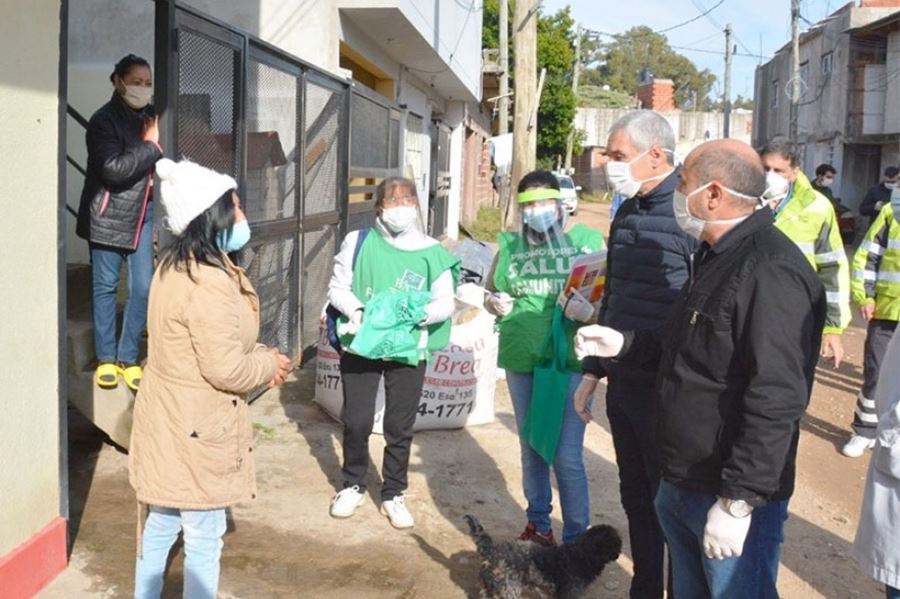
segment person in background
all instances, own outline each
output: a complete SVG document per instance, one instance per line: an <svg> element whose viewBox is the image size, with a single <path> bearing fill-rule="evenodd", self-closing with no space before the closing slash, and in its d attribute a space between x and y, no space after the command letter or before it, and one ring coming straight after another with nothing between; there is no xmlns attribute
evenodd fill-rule
<svg viewBox="0 0 900 599"><path fill-rule="evenodd" d="M259 334L259 301L245 272L233 264L226 254L239 250L250 238L250 227L240 207L235 179L190 162L161 159L156 166L167 226L175 237L162 253L160 265L152 281L149 300L149 348L144 379L136 396L129 453L129 478L141 508L150 508L145 522L139 523L138 554L135 572L135 599L159 599L170 550L181 532L184 545L184 596L191 599L213 599L217 594L227 506L256 499L252 425L244 395L257 387L281 385L291 368L289 358L256 342Z"/></svg>
<svg viewBox="0 0 900 599"><path fill-rule="evenodd" d="M795 244L773 225L771 211L759 205L766 183L762 162L750 146L734 139L702 143L685 161L673 203L679 227L703 243L693 259L692 277L675 302L665 327L649 330L621 330L599 325L581 328L576 335L576 353L658 365L659 421L657 441L661 447L663 479L654 503L668 543L674 575L674 596L685 598L738 599L776 598L780 550L788 500L793 492L800 421L810 400L826 308L824 286Z"/></svg>
<svg viewBox="0 0 900 599"><path fill-rule="evenodd" d="M383 378L385 392L383 478L380 511L396 529L413 528L414 519L405 502L404 492L408 485L408 468L415 420L423 386L428 356L446 346L449 340L459 262L436 241L423 232L415 183L405 178L386 178L375 190L376 226L367 232L357 253L360 230L346 235L336 259L328 291L329 303L342 313L341 327L349 333L342 339L343 350L340 363L344 399L341 414L343 426L343 484L330 503L330 515L335 518L349 518L364 500L369 460L368 442L373 428L379 383ZM431 297L421 324L420 361L412 366L390 359L370 359L354 353L350 348L353 336L362 328L366 302L377 294L391 289L402 291L431 291Z"/></svg>
<svg viewBox="0 0 900 599"><path fill-rule="evenodd" d="M767 188L764 198L775 215L775 226L787 235L802 251L825 287L828 305L828 314L821 344L821 357L832 358L834 368L838 368L843 358L844 352L841 336L851 321L849 265L833 205L828 199L814 190L806 176L799 168L799 148L785 137L774 137L760 152L766 171Z"/></svg>
<svg viewBox="0 0 900 599"><path fill-rule="evenodd" d="M883 178L881 182L868 190L859 208L859 213L870 218L870 221L874 221L884 206L889 203L892 191L897 188L900 181L900 168L893 166L888 166L883 172Z"/></svg>
<svg viewBox="0 0 900 599"><path fill-rule="evenodd" d="M886 349L900 320L900 219L900 190L894 190L887 204L879 212L857 250L853 262L852 294L854 302L858 304L862 318L867 322L867 334L864 348L863 365L864 382L857 399L852 425L853 433L842 449L842 453L849 457L859 457L876 445L876 428L878 424L878 413L875 400L876 388Z"/></svg>
<svg viewBox="0 0 900 599"><path fill-rule="evenodd" d="M153 93L151 68L145 59L129 54L117 62L110 77L114 90L111 99L92 115L86 133L87 153L87 172L79 206L76 231L78 236L89 241L92 271L92 308L94 343L98 365L94 375L95 384L106 389L117 387L120 375L131 389L137 390L143 375L139 361L139 341L146 322L149 287L153 272L152 228L153 210L151 191L154 164L162 157L157 118L150 102ZM128 266L128 295L125 305L121 334L116 342L117 296L122 262Z"/></svg>
<svg viewBox="0 0 900 599"><path fill-rule="evenodd" d="M875 394L875 401L879 419L877 430L877 442L869 467L856 537L850 553L867 574L885 585L886 599L900 599L900 503L900 337L895 333L891 338L884 357L884 364L889 367L881 369Z"/></svg>
<svg viewBox="0 0 900 599"><path fill-rule="evenodd" d="M821 164L816 168L815 175L815 179L810 183L813 189L831 201L836 202L831 187L833 185L836 171L830 164Z"/></svg>
<svg viewBox="0 0 900 599"><path fill-rule="evenodd" d="M521 224L519 232L498 233L499 248L492 271L489 288L497 292L486 296L485 307L500 318L498 366L506 370L506 379L515 415L521 451L522 483L527 505L526 512L527 524L519 539L545 545L555 545L550 516L552 509L551 467L522 434L531 404L535 369L543 358L558 299L568 278L573 260L580 255L604 250L602 234L580 223L566 229L568 216L562 204L558 179L550 171L534 171L525 175L518 184L517 195ZM566 360L570 375L559 442L552 465L558 486L563 525L562 541L567 544L578 538L589 527L590 507L587 476L583 456L585 425L574 411L572 396L581 381L580 366L571 348ZM593 318L594 306L575 294L565 307L566 334L571 340L575 332L574 321L585 322Z"/></svg>
<svg viewBox="0 0 900 599"><path fill-rule="evenodd" d="M620 197L625 198L611 226L606 283L597 322L610 327L631 330L655 330L663 325L680 290L689 280L691 257L697 246L697 242L678 226L672 204L680 170L675 163L676 134L665 118L649 109L628 112L612 125L606 148L610 160L606 166L608 180ZM588 358L583 365L585 374L574 399L582 406L589 402L603 375L607 375L606 412L609 419L619 473L621 501L627 515L634 571L629 596L638 599L661 599L665 586L664 556L666 543L653 504L660 478L659 445L656 435L658 402L654 384L657 365Z"/></svg>

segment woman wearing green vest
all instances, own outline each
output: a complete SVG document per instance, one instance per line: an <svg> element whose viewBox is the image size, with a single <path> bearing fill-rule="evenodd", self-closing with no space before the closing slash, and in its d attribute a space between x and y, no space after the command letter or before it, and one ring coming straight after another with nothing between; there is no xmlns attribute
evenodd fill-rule
<svg viewBox="0 0 900 599"><path fill-rule="evenodd" d="M565 230L567 215L561 204L558 180L550 171L534 171L524 176L517 187L522 226L519 233L500 233L498 237L499 248L491 284L497 292L486 299L486 308L501 318L499 322L500 341L498 363L504 369L520 437L524 492L527 502L527 527L518 539L546 545L555 543L550 520L552 495L549 466L522 435L531 402L535 368L542 361L558 298L567 280L574 258L605 249L602 233L579 224ZM572 398L581 380L581 365L570 348L565 365L571 373L559 440L552 466L558 483L563 524L563 543L572 542L589 527L589 503L588 486L583 457L585 423L575 412ZM564 324L566 336L571 340L574 336L578 321L588 322L594 314L593 306L576 294L566 305Z"/></svg>
<svg viewBox="0 0 900 599"><path fill-rule="evenodd" d="M343 316L339 327L343 349L340 365L343 387L343 488L331 501L330 514L337 518L349 518L364 499L366 477L369 459L368 440L373 428L377 392L383 376L385 393L383 479L380 510L395 528L411 528L415 521L405 505L403 492L407 487L407 472L416 413L422 390L428 356L449 343L450 319L454 309L454 288L459 262L436 241L422 232L415 184L408 179L388 178L378 186L375 193L376 226L371 230L353 231L347 235L337 256L329 288L329 301ZM382 291L430 291L430 299L419 327L419 361L402 358L369 359L352 351L349 345L362 326L366 303Z"/></svg>

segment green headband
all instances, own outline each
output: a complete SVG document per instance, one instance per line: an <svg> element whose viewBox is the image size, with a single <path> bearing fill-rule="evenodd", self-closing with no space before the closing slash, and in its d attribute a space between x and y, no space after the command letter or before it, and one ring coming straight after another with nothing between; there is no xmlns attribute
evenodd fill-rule
<svg viewBox="0 0 900 599"><path fill-rule="evenodd" d="M549 199L561 199L561 192L558 190L550 188L537 188L522 192L517 194L517 203L526 203Z"/></svg>

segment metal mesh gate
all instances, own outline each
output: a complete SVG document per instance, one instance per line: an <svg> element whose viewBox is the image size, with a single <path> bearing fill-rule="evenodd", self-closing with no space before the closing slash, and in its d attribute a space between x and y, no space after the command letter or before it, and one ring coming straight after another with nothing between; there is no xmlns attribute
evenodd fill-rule
<svg viewBox="0 0 900 599"><path fill-rule="evenodd" d="M174 147L176 155L232 175L239 181L241 201L252 227L252 240L236 258L247 271L260 298L260 341L293 356L316 343L321 313L346 210L347 170L348 88L345 83L242 32L211 20L194 10L178 5L173 19L177 42L165 61L157 60L157 78L165 80L164 104L163 146ZM161 36L158 19L157 42L166 48L168 36Z"/></svg>

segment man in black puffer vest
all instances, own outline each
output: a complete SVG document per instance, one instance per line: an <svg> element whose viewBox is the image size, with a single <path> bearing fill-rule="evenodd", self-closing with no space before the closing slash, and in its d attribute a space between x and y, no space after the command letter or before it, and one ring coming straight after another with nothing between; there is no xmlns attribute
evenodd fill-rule
<svg viewBox="0 0 900 599"><path fill-rule="evenodd" d="M689 277L691 258L697 243L679 227L674 216L672 203L679 170L674 161L675 134L668 122L659 114L648 110L637 110L624 115L611 128L607 146L607 177L617 192L628 199L621 205L612 224L609 239L607 280L598 318L600 324L622 330L658 330L665 322L673 304ZM621 501L628 518L634 573L630 593L631 598L662 599L664 587L664 537L654 509L654 500L660 481L659 447L656 439L657 417L655 382L657 364L641 367L606 359L588 358L583 361L585 376L575 397L576 403L587 404L604 372L608 379L606 407L619 469Z"/></svg>

